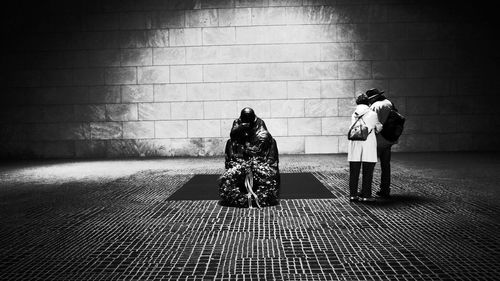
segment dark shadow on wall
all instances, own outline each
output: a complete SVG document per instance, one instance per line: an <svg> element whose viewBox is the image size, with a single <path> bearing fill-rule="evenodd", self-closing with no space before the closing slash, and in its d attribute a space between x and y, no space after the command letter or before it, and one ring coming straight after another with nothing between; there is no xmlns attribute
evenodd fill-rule
<svg viewBox="0 0 500 281"><path fill-rule="evenodd" d="M2 48L10 51L58 49L76 49L86 47L92 48L91 42L86 45L80 45L87 38L75 38L75 36L81 37L80 32L93 32L98 27L103 30L121 30L120 24L127 21L127 13L134 12L171 11L197 9L201 8L200 0L169 0L163 1L153 0L139 1L127 0L123 1L117 0L87 0L65 1L61 0L43 1L31 1L11 1L3 5L1 14L2 34L9 44L2 44ZM122 13L123 17L113 17L112 13ZM150 28L149 23L145 23L144 29ZM113 38L103 37L103 40L113 40Z"/></svg>
<svg viewBox="0 0 500 281"><path fill-rule="evenodd" d="M184 10L220 7L221 3L226 6L229 1L234 7L236 3L244 5L247 1L193 0L148 0L140 1L126 0L122 1L118 0L86 0L64 1L60 0L42 1L31 1L10 1L2 6L2 29L8 33L12 39L16 39L27 44L7 44L7 48L19 49L24 45L35 46L49 39L45 36L31 38L22 33L27 32L47 31L55 28L60 31L71 30L79 25L84 29L87 15L95 13L123 12L132 11L173 10ZM473 5L467 2L453 1L422 1L404 0L392 2L394 1L372 3L371 10L376 10L376 5L385 5L391 9L399 9L398 7L410 7L411 11L402 11L396 14L404 16L401 20L407 21L416 16L420 16L431 21L473 23L493 23L496 18L494 5L484 2ZM324 0L316 3L328 5L351 7L357 18L370 17L370 11L355 8L361 4L365 4L371 1L361 2ZM493 26L486 26L474 30L473 34L482 34L489 29L493 30Z"/></svg>

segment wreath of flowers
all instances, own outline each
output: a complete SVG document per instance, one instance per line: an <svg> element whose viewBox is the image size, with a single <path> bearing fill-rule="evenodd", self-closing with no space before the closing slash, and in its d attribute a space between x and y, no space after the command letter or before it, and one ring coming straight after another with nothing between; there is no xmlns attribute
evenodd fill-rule
<svg viewBox="0 0 500 281"><path fill-rule="evenodd" d="M246 160L239 158L229 161L229 169L223 174L220 177L219 193L222 199L222 203L229 206L242 207L248 206L247 193L244 183L246 175L251 171L253 175L253 190L257 197L261 206L269 206L277 204L279 193L279 172L277 168L267 163L263 157L253 157L252 159Z"/></svg>

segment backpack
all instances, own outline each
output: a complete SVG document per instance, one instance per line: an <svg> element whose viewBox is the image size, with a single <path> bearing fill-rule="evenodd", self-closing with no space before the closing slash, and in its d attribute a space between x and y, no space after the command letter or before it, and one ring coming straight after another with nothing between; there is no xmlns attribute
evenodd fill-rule
<svg viewBox="0 0 500 281"><path fill-rule="evenodd" d="M403 131L406 118L398 112L393 103L392 107L380 133L385 139L391 142L397 142Z"/></svg>
<svg viewBox="0 0 500 281"><path fill-rule="evenodd" d="M367 128L365 121L361 118L365 115L364 114L360 116L357 119L350 128L348 132L348 140L355 141L365 141L370 133L372 132L368 130L368 126ZM360 121L361 119L362 123L358 121Z"/></svg>

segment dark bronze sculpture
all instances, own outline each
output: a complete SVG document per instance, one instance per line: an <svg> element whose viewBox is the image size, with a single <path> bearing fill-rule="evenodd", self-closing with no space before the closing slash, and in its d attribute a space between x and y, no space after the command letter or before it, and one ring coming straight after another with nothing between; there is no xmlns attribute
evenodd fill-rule
<svg viewBox="0 0 500 281"><path fill-rule="evenodd" d="M278 200L280 182L278 148L275 140L269 132L263 120L256 116L254 110L247 107L242 110L239 118L234 120L229 139L226 144L225 151L225 165L226 171L221 177L221 183L219 189L222 201L221 204L232 206L245 206L252 207L252 200L259 207L273 205L277 204Z"/></svg>

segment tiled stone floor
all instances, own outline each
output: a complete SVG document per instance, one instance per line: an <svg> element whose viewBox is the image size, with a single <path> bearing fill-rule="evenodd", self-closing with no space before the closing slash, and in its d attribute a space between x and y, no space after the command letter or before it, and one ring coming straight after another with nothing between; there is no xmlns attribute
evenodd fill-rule
<svg viewBox="0 0 500 281"><path fill-rule="evenodd" d="M53 161L3 164L0 169L0 280L499 280L500 268L500 158L498 154L468 153L394 153L393 158L393 198L371 204L349 203L346 197L348 173L345 155L281 156L281 172L311 172L338 198L281 200L280 205L261 209L241 209L222 207L215 201L167 201L168 196L197 173L223 173L223 158L191 158L97 161ZM379 172L377 164L374 187L378 184Z"/></svg>

